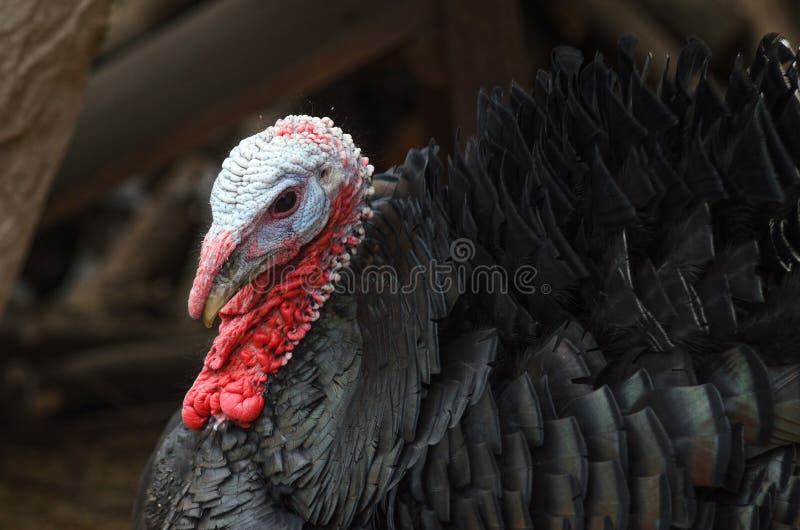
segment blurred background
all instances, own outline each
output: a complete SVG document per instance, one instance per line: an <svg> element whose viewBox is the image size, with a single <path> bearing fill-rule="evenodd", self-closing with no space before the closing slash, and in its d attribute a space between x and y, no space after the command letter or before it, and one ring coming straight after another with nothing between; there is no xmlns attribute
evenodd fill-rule
<svg viewBox="0 0 800 530"><path fill-rule="evenodd" d="M795 0L387 0L76 0L72 2L0 1L0 255L0 487L0 528L127 528L138 477L166 419L175 411L198 369L213 335L186 314L186 301L202 236L209 221L207 195L222 159L241 137L258 132L289 112L328 115L352 135L379 170L401 163L407 150L437 139L443 159L453 150L457 126L465 137L473 130L477 89L513 81L529 87L537 68L547 67L552 46L564 43L579 47L588 58L599 52L614 65L617 38L625 32L637 35L641 55L652 49L656 68L663 68L666 56L676 57L686 35L700 35L715 52L711 68L721 89L737 52L749 54L764 32L780 32L796 45L800 36L800 4Z"/></svg>

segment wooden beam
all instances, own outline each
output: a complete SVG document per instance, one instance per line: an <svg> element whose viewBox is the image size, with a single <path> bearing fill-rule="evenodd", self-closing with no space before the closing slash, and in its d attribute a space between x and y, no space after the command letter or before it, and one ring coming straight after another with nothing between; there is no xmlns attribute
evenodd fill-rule
<svg viewBox="0 0 800 530"><path fill-rule="evenodd" d="M157 280L186 259L186 241L193 240L202 216L198 211L198 191L210 189L210 181L218 170L218 162L203 155L196 154L183 157L173 165L144 204L118 232L105 251L95 270L62 287L63 295L56 306L56 311L81 314L87 317L109 314L128 314L138 306L171 302L176 293ZM184 293L180 293L181 316L185 314Z"/></svg>
<svg viewBox="0 0 800 530"><path fill-rule="evenodd" d="M129 174L154 169L183 150L205 143L263 106L315 90L376 57L409 38L431 19L433 11L427 0L400 2L392 0L339 0L332 2L321 0L230 0L206 4L121 55L96 73L90 84L86 107L48 205L44 223L51 224L77 211Z"/></svg>
<svg viewBox="0 0 800 530"><path fill-rule="evenodd" d="M118 1L112 3L109 18L109 25L107 34L101 50L101 60L107 55L115 52L134 41L161 24L167 19L188 6L192 0L138 0L134 1Z"/></svg>
<svg viewBox="0 0 800 530"><path fill-rule="evenodd" d="M453 121L461 130L464 140L475 133L477 97L480 88L490 89L497 85L508 87L512 80L523 86L530 86L533 80L534 67L528 56L522 22L520 0L444 0L445 30L451 87Z"/></svg>
<svg viewBox="0 0 800 530"><path fill-rule="evenodd" d="M649 52L653 53L652 65L650 70L651 80L660 75L665 65L667 56L671 58L673 70L680 51L680 40L675 38L656 20L647 11L640 1L629 0L568 0L559 3L542 1L539 5L556 19L556 26L563 31L564 26L578 24L585 30L589 28L606 42L615 44L622 35L633 33L638 40L637 54L642 61ZM586 35L582 34L573 36L579 40ZM612 49L616 51L615 45Z"/></svg>
<svg viewBox="0 0 800 530"><path fill-rule="evenodd" d="M751 24L753 29L751 38L755 39L751 46L756 47L758 41L766 34L772 32L778 32L783 38L787 38L796 49L800 42L800 22L798 18L799 12L795 3L794 12L791 11L789 2L778 0L739 0L734 2L741 16Z"/></svg>
<svg viewBox="0 0 800 530"><path fill-rule="evenodd" d="M0 33L2 37L0 59L0 146L0 261L0 315L25 256L47 192L72 133L83 96L89 64L100 46L106 23L108 8L108 0L84 0L72 2L33 2L13 1L0 2Z"/></svg>

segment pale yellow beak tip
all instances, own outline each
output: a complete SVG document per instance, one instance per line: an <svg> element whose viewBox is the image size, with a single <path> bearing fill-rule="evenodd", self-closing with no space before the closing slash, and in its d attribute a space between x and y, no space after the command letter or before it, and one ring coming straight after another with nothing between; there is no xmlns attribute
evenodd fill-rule
<svg viewBox="0 0 800 530"><path fill-rule="evenodd" d="M216 292L212 291L206 301L203 308L202 319L206 328L211 328L213 325L221 309L227 302L230 298L230 294L226 292Z"/></svg>

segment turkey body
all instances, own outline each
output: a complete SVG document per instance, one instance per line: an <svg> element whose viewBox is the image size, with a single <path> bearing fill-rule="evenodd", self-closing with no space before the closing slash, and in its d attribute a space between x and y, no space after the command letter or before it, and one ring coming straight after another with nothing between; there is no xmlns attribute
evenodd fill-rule
<svg viewBox="0 0 800 530"><path fill-rule="evenodd" d="M616 74L599 57L587 62L572 48L555 49L551 71L540 71L531 93L518 87L479 96L477 137L450 160L447 186L435 147L411 151L403 165L375 177L374 216L346 275L288 364L267 380L263 413L249 428L211 421L201 430L188 430L177 416L167 427L144 475L134 517L136 528L252 528L699 529L800 529L800 309L798 198L800 194L800 106L796 58L785 44L770 35L763 40L750 67L735 63L723 97L705 76L709 53L702 41L688 40L674 73L647 83L648 67L633 60L634 39L622 38ZM497 271L506 283L485 283Z"/></svg>

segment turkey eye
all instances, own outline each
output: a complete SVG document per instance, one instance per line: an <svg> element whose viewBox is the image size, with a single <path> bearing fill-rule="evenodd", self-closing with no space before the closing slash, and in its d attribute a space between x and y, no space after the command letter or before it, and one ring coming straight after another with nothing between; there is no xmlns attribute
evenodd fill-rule
<svg viewBox="0 0 800 530"><path fill-rule="evenodd" d="M287 190L280 195L273 203L270 207L269 211L273 218L279 218L286 217L294 211L297 205L297 193L293 190Z"/></svg>

